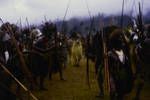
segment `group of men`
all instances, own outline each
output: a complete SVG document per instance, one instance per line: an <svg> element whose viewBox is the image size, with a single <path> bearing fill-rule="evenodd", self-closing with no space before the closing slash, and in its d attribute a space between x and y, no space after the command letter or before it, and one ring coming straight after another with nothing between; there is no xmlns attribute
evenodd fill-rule
<svg viewBox="0 0 150 100"><path fill-rule="evenodd" d="M55 24L46 22L42 28L38 29L35 27L30 27L22 29L17 26L13 24L7 23L3 24L0 28L0 63L6 66L10 66L8 68L17 78L21 79L24 73L20 72L20 68L21 64L16 56L20 56L14 44L17 44L21 53L22 53L27 66L29 66L29 71L31 71L33 76L32 79L38 84L41 90L47 90L44 86L44 79L48 74L51 80L53 72L59 72L61 80L64 80L63 73L63 68L67 67L67 61L69 52L73 53L74 57L74 62L75 66L79 66L81 58L85 53L85 57L91 57L95 64L95 72L98 77L98 82L100 90L100 96L105 96L105 80L107 80L109 85L108 84L110 96L111 100L122 100L133 89L135 80L141 80L136 87L137 91L135 99L138 100L142 88L144 83L144 79L149 78L149 71L145 69L150 65L148 60L146 59L150 57L148 50L150 49L149 32L150 27L148 27L146 36L144 33L137 32L125 32L121 29L117 27L110 31L106 33L104 33L108 30L101 31L103 30L99 31L93 36L88 36L83 41L79 35L72 40L76 41L70 45L68 36L64 33L57 32L57 28ZM1 76L5 76L6 78L0 77L1 82L0 87L0 94L3 98L7 98L9 93L11 98L16 98L10 92L8 88L11 78L9 75L4 75L7 73L2 69L0 67L0 72ZM107 73L109 77L106 79L104 78ZM87 46L87 38L90 38ZM109 67L107 71L105 71L105 67ZM144 36L141 38L141 34ZM39 83L37 82L39 77ZM30 88L33 88L32 84ZM15 62L16 58L18 60ZM144 74L147 73L147 75Z"/></svg>
<svg viewBox="0 0 150 100"><path fill-rule="evenodd" d="M110 99L115 100L121 100L125 99L126 96L131 93L131 92L134 88L136 92L134 97L131 99L139 100L144 85L149 79L150 78L148 69L150 64L148 60L149 56L149 52L148 52L150 44L149 37L149 31L148 31L150 27L145 28L145 30L142 34L137 28L137 32L132 29L132 32L130 28L128 28L128 32L116 27L110 32L106 33L102 35L103 32L100 33L100 32L95 35L94 46L97 49L93 50L95 51L95 58L96 60L95 65L96 73L98 76L98 82L100 90L100 92L99 96L102 97L106 94L107 94L105 89L106 89L108 89L109 93ZM108 83L107 88L105 84L106 80L107 80ZM109 77L105 78L105 76ZM108 68L107 70L105 69Z"/></svg>
<svg viewBox="0 0 150 100"><path fill-rule="evenodd" d="M22 79L25 79L27 76L27 81L29 81L30 80L27 74L30 74L31 72L31 77L30 77L32 81L29 82L30 86L30 90L35 88L34 84L38 86L40 90L47 90L44 85L44 81L46 76L48 75L50 80L52 77L52 73L54 73L59 72L61 80L65 80L63 76L63 69L68 66L67 65L67 55L68 51L67 38L64 34L57 32L57 28L55 24L47 22L45 23L41 29L36 28L35 26L22 29L15 25L8 22L1 25L0 30L0 63L8 69L11 73L13 75L22 82ZM1 86L0 91L1 91L0 96L3 98L13 99L10 95L8 98L8 91L11 95L11 93L8 86L7 87L7 83L10 87L12 79L11 75L7 75L7 71L1 68L0 73L1 74L2 74L0 78L1 82ZM23 58L24 62L20 61L20 56ZM25 62L26 68L22 67L23 62L24 64ZM25 71L29 71L29 73L28 72L26 73ZM18 50L16 49L19 48Z"/></svg>

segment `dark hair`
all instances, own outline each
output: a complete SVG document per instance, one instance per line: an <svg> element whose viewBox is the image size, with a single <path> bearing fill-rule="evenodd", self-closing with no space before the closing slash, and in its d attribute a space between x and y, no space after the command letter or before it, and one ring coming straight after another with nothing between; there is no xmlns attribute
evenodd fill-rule
<svg viewBox="0 0 150 100"><path fill-rule="evenodd" d="M121 49L123 45L122 37L121 33L122 35L122 30L121 29L118 29L114 30L111 34L109 38L109 44L111 48L120 49Z"/></svg>

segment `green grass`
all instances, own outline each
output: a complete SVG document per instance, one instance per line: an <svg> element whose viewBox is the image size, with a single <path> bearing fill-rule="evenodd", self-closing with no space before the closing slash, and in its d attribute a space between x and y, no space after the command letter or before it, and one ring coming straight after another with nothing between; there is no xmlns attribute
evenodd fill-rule
<svg viewBox="0 0 150 100"><path fill-rule="evenodd" d="M61 81L57 72L57 74L53 74L52 79L53 80L48 80L48 77L46 80L46 86L48 89L48 91L33 91L34 95L40 100L102 100L104 99L96 98L96 94L97 96L99 92L98 84L97 86L97 80L95 74L94 68L94 64L91 62L89 63L90 67L90 84L91 88L88 87L86 77L86 60L84 59L83 58L80 64L80 67L75 67L71 65L73 64L69 64L65 70L64 71L64 76L66 80L67 81ZM143 92L142 90L141 100L150 100L150 86L147 84L144 88ZM127 98L124 100L133 100L131 99L135 93L134 90L131 95Z"/></svg>
<svg viewBox="0 0 150 100"><path fill-rule="evenodd" d="M64 76L66 80L67 81L61 81L59 78L59 74L53 74L52 79L53 80L48 80L48 77L46 80L46 86L48 89L48 91L43 91L45 92L39 91L34 91L34 94L41 100L97 100L97 98L95 97L98 93L98 89L96 77L95 77L93 64L90 61L90 82L91 88L88 87L86 77L86 65L85 60L82 60L80 64L80 67L73 67L70 63L64 71Z"/></svg>

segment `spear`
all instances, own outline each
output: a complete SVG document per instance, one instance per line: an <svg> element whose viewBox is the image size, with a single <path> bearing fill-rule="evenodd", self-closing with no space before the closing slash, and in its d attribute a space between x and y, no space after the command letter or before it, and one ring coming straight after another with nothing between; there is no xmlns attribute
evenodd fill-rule
<svg viewBox="0 0 150 100"><path fill-rule="evenodd" d="M26 19L27 27L30 31L30 26L27 16Z"/></svg>
<svg viewBox="0 0 150 100"><path fill-rule="evenodd" d="M123 0L122 5L122 11L121 15L121 19L120 23L121 21L120 25L121 23L121 27L123 30L123 24L125 23L123 23L124 11L124 0Z"/></svg>
<svg viewBox="0 0 150 100"><path fill-rule="evenodd" d="M108 59L108 54L107 49L106 38L104 34L104 29L103 31L104 27L103 29L104 25L104 23L102 19L101 22L101 27L100 28L102 33L101 34L102 41L103 47L103 53L104 61L103 59L104 73L104 93L106 98L109 98L110 96L110 77L109 72Z"/></svg>
<svg viewBox="0 0 150 100"><path fill-rule="evenodd" d="M20 32L22 32L22 25L21 16L20 19Z"/></svg>
<svg viewBox="0 0 150 100"><path fill-rule="evenodd" d="M86 65L86 78L88 86L90 89L90 85L89 72L89 56L88 52L89 53L90 39L92 31L94 24L94 17L92 18L91 14L87 0L85 0L85 2L87 9L90 19L90 28L88 33L87 42L87 54Z"/></svg>
<svg viewBox="0 0 150 100"><path fill-rule="evenodd" d="M138 19L138 28L140 32L139 35L139 36L142 40L144 36L143 35L144 31L143 22L142 14L141 5L139 1L139 13L137 21Z"/></svg>
<svg viewBox="0 0 150 100"><path fill-rule="evenodd" d="M48 22L45 14L44 18L45 22Z"/></svg>
<svg viewBox="0 0 150 100"><path fill-rule="evenodd" d="M87 39L87 57L86 61L87 65L86 63L87 67L86 70L87 82L87 83L90 89L90 85L89 74L89 53L90 39L93 27L94 21L94 16L91 21L90 28Z"/></svg>
<svg viewBox="0 0 150 100"><path fill-rule="evenodd" d="M72 0L69 0L67 6L64 17L63 18L62 24L61 27L61 32L65 31L64 30L64 26L63 28L65 21L65 19L67 15L67 11L68 12L71 1Z"/></svg>
<svg viewBox="0 0 150 100"><path fill-rule="evenodd" d="M29 94L34 100L38 100L36 96L34 96L32 92L28 89L26 89L28 88L24 86L12 73L1 63L0 62L0 67L13 78L25 91L29 93Z"/></svg>
<svg viewBox="0 0 150 100"><path fill-rule="evenodd" d="M92 20L92 16L89 8L88 1L86 0L85 1L88 12L91 22Z"/></svg>
<svg viewBox="0 0 150 100"><path fill-rule="evenodd" d="M11 27L9 26L5 26L5 27L9 32L11 34L9 34L12 40L13 44L15 47L17 51L17 53L19 57L20 63L23 65L21 66L20 66L23 72L26 76L26 78L31 82L32 86L34 82L33 83L33 78L31 73L26 65L25 60L24 60L22 52L21 52L17 43L17 41L14 36L14 32L13 32ZM0 17L0 21L2 22L3 25L5 23L3 21Z"/></svg>
<svg viewBox="0 0 150 100"><path fill-rule="evenodd" d="M122 3L122 7L121 20L120 19L121 23L120 21L121 29L122 31L121 36L124 42L127 43L127 40L123 30L124 28L124 18L123 20L124 14L124 6L125 0L123 0Z"/></svg>
<svg viewBox="0 0 150 100"><path fill-rule="evenodd" d="M122 3L122 7L121 20L121 29L122 31L121 36L124 42L126 43L127 42L126 37L123 30L124 28L124 17L123 19L124 15L124 8L125 0L123 0Z"/></svg>

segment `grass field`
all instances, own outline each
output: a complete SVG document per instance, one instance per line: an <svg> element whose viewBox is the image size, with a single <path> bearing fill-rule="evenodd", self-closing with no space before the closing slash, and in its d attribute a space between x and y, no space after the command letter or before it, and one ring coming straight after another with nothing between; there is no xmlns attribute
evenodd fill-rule
<svg viewBox="0 0 150 100"><path fill-rule="evenodd" d="M44 92L37 92L35 93L38 97L41 100L96 100L96 99L95 95L98 94L98 87L96 81L96 79L94 75L94 68L92 64L90 62L90 82L91 88L88 87L86 80L86 67L85 62L86 61L82 60L80 66L78 67L74 67L69 64L71 66L67 66L67 67L64 71L64 76L66 81L61 81L59 78L59 74L55 74L52 76L52 80L48 81L47 79L46 84L47 88L48 86L48 91Z"/></svg>
<svg viewBox="0 0 150 100"><path fill-rule="evenodd" d="M64 76L66 80L67 81L64 81L60 80L58 72L57 74L53 74L52 79L53 80L48 80L48 77L46 80L46 86L48 90L49 91L33 91L33 92L38 99L41 100L104 100L101 98L97 98L96 95L98 95L99 91L95 74L94 69L94 65L91 61L90 64L90 84L91 88L88 87L86 77L86 61L82 59L82 60L79 67L75 67L70 64L67 67L64 71ZM142 92L141 100L150 100L150 86L147 84ZM124 100L133 100L132 97L135 93L134 91L133 91L131 96L128 97Z"/></svg>
<svg viewBox="0 0 150 100"><path fill-rule="evenodd" d="M34 94L41 100L99 100L95 97L98 93L98 87L96 77L94 73L94 68L92 63L90 61L90 84L91 88L87 85L86 74L86 65L85 60L82 60L79 67L75 67L70 64L67 67L64 71L64 73L65 81L60 80L58 72L57 74L53 74L52 79L53 80L50 80L46 79L46 85L48 89L48 91L34 91Z"/></svg>

